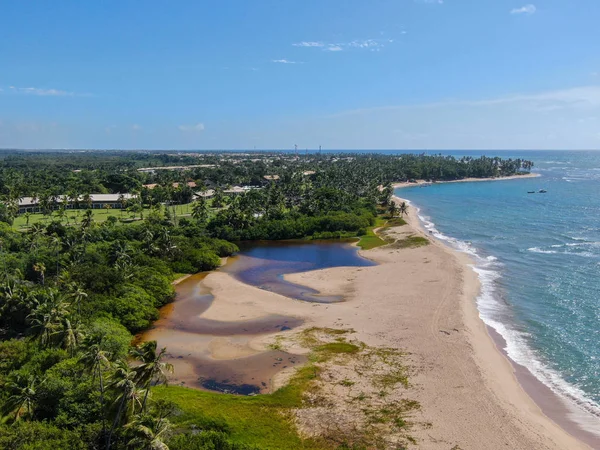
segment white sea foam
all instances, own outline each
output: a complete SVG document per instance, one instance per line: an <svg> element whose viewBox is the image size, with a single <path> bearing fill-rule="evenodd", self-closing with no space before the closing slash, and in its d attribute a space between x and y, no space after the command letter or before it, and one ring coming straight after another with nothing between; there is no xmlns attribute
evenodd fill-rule
<svg viewBox="0 0 600 450"><path fill-rule="evenodd" d="M591 246L596 246L600 243L594 242L588 242L584 243L575 243L559 244L551 245L550 248L561 249L559 248L566 249L562 251L542 249L538 247L531 247L526 250L533 253L546 254L559 254L570 255L589 258L597 258L598 254L593 252L585 251L568 251L567 248L579 249L579 248Z"/></svg>
<svg viewBox="0 0 600 450"><path fill-rule="evenodd" d="M560 252L553 250L544 250L537 247L533 247L527 249L529 252L547 254L556 254Z"/></svg>
<svg viewBox="0 0 600 450"><path fill-rule="evenodd" d="M473 256L475 261L473 269L478 275L481 285L481 291L477 301L477 305L481 319L500 334L506 342L505 351L510 359L526 368L541 382L557 394L569 411L569 417L587 431L599 435L598 422L600 415L600 406L592 400L579 388L565 381L558 372L544 364L537 352L530 347L527 340L529 335L510 326L510 317L511 313L508 306L500 300L496 282L501 276L500 270L501 265L495 256L481 257L474 246L467 242L450 237L440 232L430 218L419 214L419 218L424 226L434 237L447 243L452 247ZM537 247L532 247L527 250L536 253L559 253L552 250L544 250ZM584 237L571 239L585 241ZM413 206L419 213L419 209Z"/></svg>

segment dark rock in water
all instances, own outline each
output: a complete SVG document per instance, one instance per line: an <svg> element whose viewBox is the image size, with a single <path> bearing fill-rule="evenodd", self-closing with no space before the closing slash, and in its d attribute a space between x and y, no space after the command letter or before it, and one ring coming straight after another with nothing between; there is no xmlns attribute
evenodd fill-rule
<svg viewBox="0 0 600 450"><path fill-rule="evenodd" d="M210 390L226 393L242 395L246 395L259 394L261 388L255 385L247 384L243 384L239 385L231 383L223 382L219 382L213 379L203 380L201 384L203 388ZM263 385L267 385L263 383Z"/></svg>
<svg viewBox="0 0 600 450"><path fill-rule="evenodd" d="M287 326L281 326L280 331L284 331L291 330L291 328Z"/></svg>

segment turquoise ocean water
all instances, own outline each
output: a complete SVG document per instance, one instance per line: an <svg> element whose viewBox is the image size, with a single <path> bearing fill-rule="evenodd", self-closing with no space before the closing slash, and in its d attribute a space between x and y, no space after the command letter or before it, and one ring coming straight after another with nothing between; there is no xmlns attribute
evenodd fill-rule
<svg viewBox="0 0 600 450"><path fill-rule="evenodd" d="M409 213L419 215L426 228L449 245L473 256L483 289L477 303L482 319L505 338L508 357L527 368L542 382L573 405L600 418L600 152L513 151L509 152L468 152L471 156L482 154L519 157L535 161L534 171L541 174L540 178L490 182L439 184L421 188L417 187L397 190L397 194L415 205ZM527 194L545 188L547 193ZM460 156L466 152L450 152Z"/></svg>

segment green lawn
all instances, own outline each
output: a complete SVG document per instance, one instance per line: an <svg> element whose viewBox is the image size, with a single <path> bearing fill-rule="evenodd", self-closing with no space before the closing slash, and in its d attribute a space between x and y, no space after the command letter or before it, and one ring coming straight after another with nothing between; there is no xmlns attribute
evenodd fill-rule
<svg viewBox="0 0 600 450"><path fill-rule="evenodd" d="M94 222L100 224L106 221L109 216L115 216L120 221L116 224L124 224L131 223L132 219L140 218L140 215L129 212L125 210L115 209L105 210L107 209L92 209L93 218ZM65 224L79 224L84 217L85 209L65 210L65 215L61 221ZM55 210L51 216L46 216L40 213L31 214L29 217L29 226L38 223L46 224L53 220L58 220L60 217ZM177 217L191 217L193 203L182 205L178 205L174 206ZM14 219L13 228L20 230L27 230L27 219L24 214L20 214ZM150 208L144 208L143 214L145 218L150 211ZM120 222L121 219L126 220L126 222ZM211 210L212 215L216 210Z"/></svg>

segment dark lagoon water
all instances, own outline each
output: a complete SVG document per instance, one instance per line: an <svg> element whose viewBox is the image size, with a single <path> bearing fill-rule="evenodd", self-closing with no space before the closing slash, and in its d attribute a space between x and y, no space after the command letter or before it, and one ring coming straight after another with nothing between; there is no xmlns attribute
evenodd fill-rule
<svg viewBox="0 0 600 450"><path fill-rule="evenodd" d="M423 188L398 189L397 194L408 199L420 208L418 213L426 228L453 247L473 256L482 285L482 292L478 300L480 314L485 323L495 329L506 341L506 352L512 360L528 369L537 378L571 405L575 420L581 411L580 421L591 431L600 432L600 293L600 152L511 152L511 156L532 159L541 178L490 182L439 184ZM527 194L545 188L547 193Z"/></svg>
<svg viewBox="0 0 600 450"><path fill-rule="evenodd" d="M283 242L264 242L243 244L239 255L226 265L223 270L233 274L236 278L245 283L292 298L311 302L328 303L342 301L342 298L335 296L325 296L310 288L289 282L284 279L284 275L326 268L344 266L371 266L375 263L359 255L357 247L345 242L325 241L287 241Z"/></svg>

